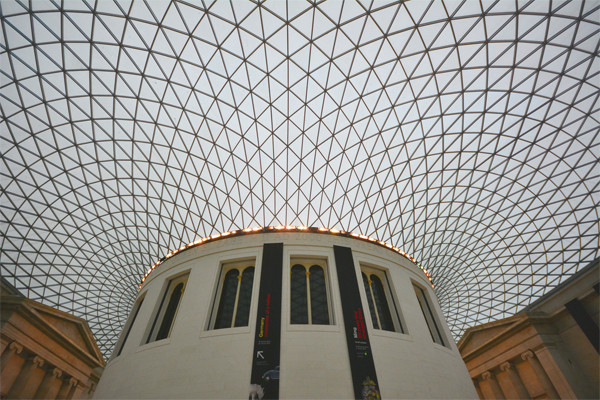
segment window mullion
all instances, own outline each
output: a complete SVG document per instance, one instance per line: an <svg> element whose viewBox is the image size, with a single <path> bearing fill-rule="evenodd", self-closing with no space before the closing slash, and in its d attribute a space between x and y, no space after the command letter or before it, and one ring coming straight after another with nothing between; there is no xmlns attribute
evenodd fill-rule
<svg viewBox="0 0 600 400"><path fill-rule="evenodd" d="M241 286L242 275L238 275L238 282L237 286L236 293L233 310L232 319L230 327L234 327L237 311L239 299L239 295Z"/></svg>
<svg viewBox="0 0 600 400"><path fill-rule="evenodd" d="M325 285L325 290L329 315L329 323L333 325L333 313L332 306L330 298L329 290L327 282L327 278L325 270L324 269L323 274Z"/></svg>

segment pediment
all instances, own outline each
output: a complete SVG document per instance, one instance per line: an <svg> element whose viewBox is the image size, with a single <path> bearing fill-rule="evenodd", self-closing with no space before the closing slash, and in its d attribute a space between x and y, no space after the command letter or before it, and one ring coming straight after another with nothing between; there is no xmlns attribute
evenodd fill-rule
<svg viewBox="0 0 600 400"><path fill-rule="evenodd" d="M92 332L86 322L82 319L67 313L42 304L28 299L28 306L31 307L42 321L54 329L61 336L69 341L90 357L99 361L102 366L104 363L103 358L93 338Z"/></svg>
<svg viewBox="0 0 600 400"><path fill-rule="evenodd" d="M464 356L485 343L492 341L493 339L502 335L514 327L527 318L526 316L516 315L516 316L484 324L468 329L459 341L458 345L460 353Z"/></svg>
<svg viewBox="0 0 600 400"><path fill-rule="evenodd" d="M47 313L42 311L38 310L43 319L53 326L76 344L83 349L91 350L88 346L85 340L80 331L80 325L71 321Z"/></svg>

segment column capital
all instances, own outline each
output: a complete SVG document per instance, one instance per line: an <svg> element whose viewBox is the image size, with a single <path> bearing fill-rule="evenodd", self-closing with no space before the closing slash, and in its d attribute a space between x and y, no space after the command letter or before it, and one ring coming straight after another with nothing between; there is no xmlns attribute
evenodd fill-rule
<svg viewBox="0 0 600 400"><path fill-rule="evenodd" d="M77 386L79 382L78 380L74 378L70 378L69 383L70 386Z"/></svg>
<svg viewBox="0 0 600 400"><path fill-rule="evenodd" d="M483 380L487 380L491 378L492 376L491 372L490 371L486 371L484 372L483 372L481 376Z"/></svg>
<svg viewBox="0 0 600 400"><path fill-rule="evenodd" d="M24 347L15 341L14 341L10 343L9 348L9 349L13 350L14 349L16 354L20 354L22 352L23 348Z"/></svg>
<svg viewBox="0 0 600 400"><path fill-rule="evenodd" d="M530 359L534 358L534 355L532 351L530 350L527 351L521 354L521 358L525 361L529 360Z"/></svg>
<svg viewBox="0 0 600 400"><path fill-rule="evenodd" d="M500 370L503 372L507 370L511 369L512 365L509 361L502 363L500 366Z"/></svg>
<svg viewBox="0 0 600 400"><path fill-rule="evenodd" d="M44 364L44 360L40 357L38 356L36 356L32 358L32 363L38 367L40 367Z"/></svg>
<svg viewBox="0 0 600 400"><path fill-rule="evenodd" d="M52 371L52 373L56 378L60 378L58 377L62 376L62 373L63 371L58 368L54 368Z"/></svg>

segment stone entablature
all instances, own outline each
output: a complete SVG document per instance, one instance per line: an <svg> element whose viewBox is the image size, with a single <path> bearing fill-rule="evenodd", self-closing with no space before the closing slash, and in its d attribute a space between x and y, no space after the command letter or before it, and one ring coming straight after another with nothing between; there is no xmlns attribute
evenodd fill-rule
<svg viewBox="0 0 600 400"><path fill-rule="evenodd" d="M90 328L84 320L29 299L23 296L2 278L2 321L0 338L1 370L0 397L10 399L75 399L90 398L99 380L104 361L93 337Z"/></svg>

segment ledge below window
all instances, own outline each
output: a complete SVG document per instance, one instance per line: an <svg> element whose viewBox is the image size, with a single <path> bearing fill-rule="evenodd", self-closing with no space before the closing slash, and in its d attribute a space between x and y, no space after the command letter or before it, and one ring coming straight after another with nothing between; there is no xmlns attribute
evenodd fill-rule
<svg viewBox="0 0 600 400"><path fill-rule="evenodd" d="M169 336L168 338L167 338L141 345L135 352L136 353L137 353L155 348L165 346L169 344L171 339Z"/></svg>
<svg viewBox="0 0 600 400"><path fill-rule="evenodd" d="M286 331L291 332L340 332L340 329L338 325L318 325L310 324L312 325L306 324L287 324Z"/></svg>
<svg viewBox="0 0 600 400"><path fill-rule="evenodd" d="M372 336L388 338L392 339L403 340L412 342L413 340L412 336L408 334L406 334L399 332L393 332L382 330L374 330L369 332Z"/></svg>
<svg viewBox="0 0 600 400"><path fill-rule="evenodd" d="M246 334L252 333L249 326L244 326L242 327L224 328L218 329L214 329L201 332L199 337L201 338L221 336L227 335Z"/></svg>

